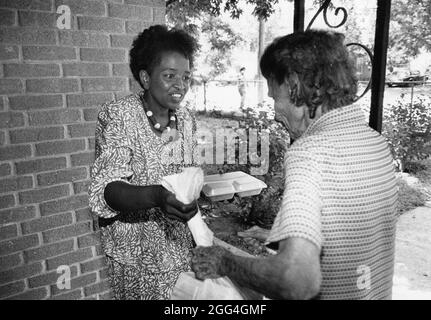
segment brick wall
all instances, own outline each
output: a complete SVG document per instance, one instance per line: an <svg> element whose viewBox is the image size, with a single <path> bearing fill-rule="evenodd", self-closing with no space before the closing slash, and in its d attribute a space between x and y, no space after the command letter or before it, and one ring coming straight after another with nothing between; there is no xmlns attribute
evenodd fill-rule
<svg viewBox="0 0 431 320"><path fill-rule="evenodd" d="M161 0L0 0L0 263L0 299L109 299L106 267L100 245L99 234L88 207L87 189L89 184L90 166L94 159L94 136L95 122L100 104L135 91L138 87L131 77L128 67L128 50L134 37L147 26L164 22L165 2ZM57 13L57 7L67 4L71 13L71 29L59 29L57 22L64 12ZM68 266L71 277L71 289L59 289L56 284L59 277L66 274L58 266Z"/></svg>

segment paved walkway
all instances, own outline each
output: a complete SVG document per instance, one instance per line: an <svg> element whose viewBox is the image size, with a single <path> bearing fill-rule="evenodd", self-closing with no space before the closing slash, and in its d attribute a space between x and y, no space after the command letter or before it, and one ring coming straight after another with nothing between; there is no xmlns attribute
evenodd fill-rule
<svg viewBox="0 0 431 320"><path fill-rule="evenodd" d="M431 300L431 207L420 207L402 215L397 224L394 283L393 292L393 300Z"/></svg>

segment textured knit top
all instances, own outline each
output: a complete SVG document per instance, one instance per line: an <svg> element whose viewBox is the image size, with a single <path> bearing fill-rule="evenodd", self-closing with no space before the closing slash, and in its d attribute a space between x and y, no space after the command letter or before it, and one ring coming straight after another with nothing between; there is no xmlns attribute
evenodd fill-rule
<svg viewBox="0 0 431 320"><path fill-rule="evenodd" d="M121 264L135 267L145 277L154 284L149 292L143 293L143 297L149 299L167 299L179 273L190 270L191 249L194 245L193 238L186 224L166 217L158 208L154 208L126 214L115 211L108 206L104 198L104 189L109 182L120 180L135 185L143 186L159 184L164 176L181 172L184 167L194 165L194 154L197 140L193 138L196 131L196 121L189 109L181 108L176 111L178 134L178 140L172 141L166 136L159 137L153 132L140 100L141 93L127 96L117 101L104 104L99 112L96 130L96 157L92 169L92 180L89 190L89 199L90 207L95 214L112 222L101 228L102 245L107 256Z"/></svg>
<svg viewBox="0 0 431 320"><path fill-rule="evenodd" d="M396 208L398 200L398 192L391 153L385 140L380 134L369 127L365 120L363 111L355 104L327 112L312 123L301 137L295 141L286 153L285 162L285 188L281 206L266 243L272 243L291 237L299 237L307 239L316 245L321 251L321 265L322 281L320 295L316 298L325 299L390 299L392 294Z"/></svg>

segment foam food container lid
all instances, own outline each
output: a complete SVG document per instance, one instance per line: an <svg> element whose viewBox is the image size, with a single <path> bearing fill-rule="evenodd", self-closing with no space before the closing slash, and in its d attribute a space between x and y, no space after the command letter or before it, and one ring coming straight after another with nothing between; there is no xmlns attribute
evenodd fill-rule
<svg viewBox="0 0 431 320"><path fill-rule="evenodd" d="M214 201L230 199L236 194L241 197L250 196L260 194L261 190L267 186L264 182L252 176L241 171L237 171L233 172L221 174L209 175L204 177L203 193L209 198Z"/></svg>

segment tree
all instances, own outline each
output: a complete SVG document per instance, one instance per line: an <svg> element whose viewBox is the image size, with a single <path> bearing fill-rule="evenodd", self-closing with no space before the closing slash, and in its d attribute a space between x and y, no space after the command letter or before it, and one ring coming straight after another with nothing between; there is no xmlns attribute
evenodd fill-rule
<svg viewBox="0 0 431 320"><path fill-rule="evenodd" d="M201 27L202 32L206 38L209 45L207 48L201 48L201 54L204 58L205 63L212 68L206 73L209 78L213 78L224 73L231 64L231 51L235 46L244 41L239 34L236 33L229 25L218 18L209 16L209 18L204 20Z"/></svg>
<svg viewBox="0 0 431 320"><path fill-rule="evenodd" d="M431 51L431 0L394 0L392 3L391 21L389 37L389 47L391 51L395 51L401 54L399 58L402 59L401 55L408 56L415 56L419 54L421 50Z"/></svg>

